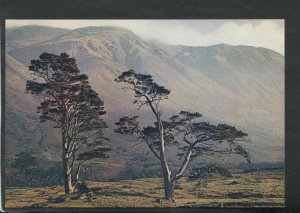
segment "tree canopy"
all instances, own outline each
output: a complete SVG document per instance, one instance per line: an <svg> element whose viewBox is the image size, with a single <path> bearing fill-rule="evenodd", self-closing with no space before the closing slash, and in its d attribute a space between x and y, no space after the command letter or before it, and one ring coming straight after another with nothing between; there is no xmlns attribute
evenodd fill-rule
<svg viewBox="0 0 300 213"><path fill-rule="evenodd" d="M237 141L246 141L244 138L247 134L227 124L221 124L215 125L201 120L202 115L198 112L180 111L179 114L171 116L168 120L162 119L162 112L160 108L160 102L168 98L171 91L155 83L151 75L141 74L137 74L132 70L128 70L117 77L115 81L121 83L128 84L123 88L133 90L135 99L133 104L138 105L138 109L144 106L149 106L156 119L153 125L144 127L139 124L138 116L129 117L127 116L122 117L115 124L117 127L114 132L127 135L136 135L138 140L145 143L156 158L160 161L164 182L166 199L173 199L176 181L182 177L190 161L197 157L202 155L225 154L227 155L232 154L240 155L250 162L250 155ZM178 170L171 173L165 151L169 145L175 145L179 147L178 155L182 160Z"/></svg>
<svg viewBox="0 0 300 213"><path fill-rule="evenodd" d="M25 177L26 183L26 184L29 188L31 186L32 178L35 172L38 167L38 163L37 158L32 155L31 153L27 152L21 152L17 154L16 154L13 165L12 166L18 170L17 173L19 173L20 176Z"/></svg>
<svg viewBox="0 0 300 213"><path fill-rule="evenodd" d="M65 186L66 192L71 192L73 189L71 178L73 165L77 164L77 170L75 173L79 174L82 165L87 161L94 158L104 158L109 157L105 153L109 151L109 148L98 148L105 141L109 140L104 135L103 129L107 128L106 123L102 120L101 116L105 114L104 103L90 85L86 74L80 74L75 58L69 57L65 52L59 55L44 53L36 60L31 60L29 69L35 77L31 80L27 80L26 91L43 100L37 108L37 113L39 113L41 122L51 121L55 123L55 128L61 129L62 133L62 146L65 177L69 180L64 180L69 182L69 186ZM76 182L78 182L79 175L76 175Z"/></svg>

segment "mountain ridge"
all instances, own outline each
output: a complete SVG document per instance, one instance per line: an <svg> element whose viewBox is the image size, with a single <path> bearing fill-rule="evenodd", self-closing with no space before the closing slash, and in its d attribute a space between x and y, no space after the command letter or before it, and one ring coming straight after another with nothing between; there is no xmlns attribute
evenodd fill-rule
<svg viewBox="0 0 300 213"><path fill-rule="evenodd" d="M32 45L32 44L44 41L49 40L58 36L66 33L70 31L70 30L63 28L59 28L46 26L36 25L25 25L27 26L15 27L14 27L6 29L6 49L10 50L16 48L20 48Z"/></svg>
<svg viewBox="0 0 300 213"><path fill-rule="evenodd" d="M138 114L143 122L153 120L152 116L144 108L140 111L135 111L131 104L133 100L133 96L130 91L122 90L122 86L114 82L115 77L126 70L133 69L137 72L151 74L156 82L171 90L170 98L161 104L165 118L182 110L198 111L204 115L204 119L216 123L228 123L248 133L254 143L246 146L253 154L254 161L263 161L284 160L284 142L284 57L278 53L255 47L248 47L243 45L237 46L223 44L206 47L166 46L145 41L130 31L119 33L113 33L110 29L102 33L82 34L72 34L72 31L46 41L35 43L25 47L9 50L8 54L23 65L22 69L24 72L30 61L36 58L43 52L59 53L66 52L71 56L76 58L80 70L89 75L91 84L103 99L107 113L106 118L111 128L108 132L113 141L127 141L131 143L130 138L125 139L113 133L114 124L120 116ZM119 142L115 145L117 159L123 154L128 152L126 142L124 146ZM7 96L7 101L18 105L19 90ZM6 67L10 67L10 74L17 76L22 74L13 72L14 68L19 70L17 64L11 60L7 62ZM188 48L196 51L189 56L184 54ZM126 160L131 161L129 156L135 154L130 150ZM12 125L13 120L7 120L8 125ZM14 147L8 147L11 153ZM55 146L48 141L48 146ZM140 147L138 152L144 152ZM23 141L16 141L17 145ZM39 104L36 100L34 104ZM122 103L122 107L118 106Z"/></svg>
<svg viewBox="0 0 300 213"><path fill-rule="evenodd" d="M68 33L76 32L89 33L87 32L82 32L83 30L87 30L92 29L94 33L95 32L107 32L111 30L128 33L133 34L137 36L134 32L126 28L106 25L108 26L91 26L83 27L72 29L56 27L52 27L44 25L24 25L26 26L14 27L10 27L6 29L6 32L11 32L12 30L16 30L32 28L33 27L42 30L43 28L48 29L46 28L52 29L63 30L67 32ZM257 46L259 47L248 45L235 45L224 43L215 44L206 46L199 46L179 45L181 44L176 45L170 44L166 42L158 40L159 39L151 39L149 40L144 40L148 43L152 43L155 44L159 43L160 45L169 46L179 47L196 48L203 48L219 46L240 47L248 47L256 49L261 49L265 50L284 56L284 55L274 50L273 50L263 47ZM61 36L63 36L67 33L64 33L59 36L55 37L53 37L53 39ZM30 29L31 32L34 29Z"/></svg>

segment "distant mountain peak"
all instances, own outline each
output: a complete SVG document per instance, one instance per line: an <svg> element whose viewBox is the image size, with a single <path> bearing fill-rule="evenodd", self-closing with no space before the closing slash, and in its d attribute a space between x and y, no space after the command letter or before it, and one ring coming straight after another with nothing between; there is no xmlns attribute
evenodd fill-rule
<svg viewBox="0 0 300 213"><path fill-rule="evenodd" d="M74 32L87 33L101 33L105 32L122 33L128 33L133 34L133 32L125 28L118 27L112 26L90 26L88 27L78 28L74 30Z"/></svg>
<svg viewBox="0 0 300 213"><path fill-rule="evenodd" d="M6 46L7 50L13 49L16 48L20 48L41 42L60 36L69 32L70 31L69 29L52 27L39 25L28 25L24 26L9 28L6 31Z"/></svg>
<svg viewBox="0 0 300 213"><path fill-rule="evenodd" d="M15 30L19 29L17 30L28 29L59 29L68 31L69 30L64 28L58 27L54 27L42 25L25 25L23 26L17 26L6 28L9 29Z"/></svg>

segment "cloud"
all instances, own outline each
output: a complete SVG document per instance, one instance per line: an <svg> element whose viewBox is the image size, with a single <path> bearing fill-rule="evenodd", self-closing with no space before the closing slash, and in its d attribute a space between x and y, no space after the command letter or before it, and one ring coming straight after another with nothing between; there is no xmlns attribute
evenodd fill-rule
<svg viewBox="0 0 300 213"><path fill-rule="evenodd" d="M237 45L246 45L258 47L264 47L278 52L284 55L284 27L279 25L275 22L270 20L264 20L257 23L244 23L240 24L233 21L227 21L209 32L205 32L205 30L199 30L195 27L192 28L183 24L175 25L170 24L169 27L163 26L154 26L150 24L146 24L135 29L136 33L146 38L159 39L174 44L178 44L192 46L207 46L222 43Z"/></svg>
<svg viewBox="0 0 300 213"><path fill-rule="evenodd" d="M240 45L240 44L252 46L269 48L278 52L284 54L284 28L272 21L265 20L257 24L248 23L240 25L233 22L228 22L221 25L215 32L204 35L198 35L201 40L198 44L201 45L201 44L205 45L206 44L210 45L215 43L217 41L220 43L226 43L236 45Z"/></svg>
<svg viewBox="0 0 300 213"><path fill-rule="evenodd" d="M264 47L278 52L284 55L284 20L7 20L6 24L9 27L35 24L66 28L72 29L89 26L116 26L129 29L145 39L151 39L160 40L172 44L194 46L207 46L221 43L225 43L235 45L246 45L258 47Z"/></svg>

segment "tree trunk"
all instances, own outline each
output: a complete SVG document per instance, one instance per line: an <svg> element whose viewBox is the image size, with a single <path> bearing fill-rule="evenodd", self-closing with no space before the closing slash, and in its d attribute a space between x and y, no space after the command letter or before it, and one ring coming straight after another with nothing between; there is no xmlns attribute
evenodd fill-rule
<svg viewBox="0 0 300 213"><path fill-rule="evenodd" d="M77 189L77 188L79 184L79 180L81 171L81 167L83 163L81 162L79 162L76 173L75 182L74 187L73 185L73 190Z"/></svg>
<svg viewBox="0 0 300 213"><path fill-rule="evenodd" d="M28 182L28 186L30 189L31 185L31 181L29 177Z"/></svg>
<svg viewBox="0 0 300 213"><path fill-rule="evenodd" d="M165 193L165 199L174 201L174 194L175 180L173 183L171 180L171 171L170 171L165 152L164 130L160 116L160 112L157 111L152 104L152 103L146 95L146 98L151 109L155 116L156 117L159 129L159 139L160 143L159 150L159 157L162 170L163 179L164 183Z"/></svg>
<svg viewBox="0 0 300 213"><path fill-rule="evenodd" d="M162 170L163 178L164 182L165 194L165 199L169 200L173 200L174 198L174 189L173 191L175 184L173 187L173 183L171 181L171 172L168 165L165 153L164 141L163 134L164 132L162 124L160 120L161 119L158 119L160 135L160 159Z"/></svg>
<svg viewBox="0 0 300 213"><path fill-rule="evenodd" d="M169 182L166 182L164 186L165 190L165 199L169 200L174 202L175 198L174 197L174 191L176 183L175 181L171 182L172 181L167 181Z"/></svg>
<svg viewBox="0 0 300 213"><path fill-rule="evenodd" d="M64 156L62 160L63 162L63 176L64 184L65 194L72 193L73 191L72 180L71 169L69 165L69 159L65 157Z"/></svg>
<svg viewBox="0 0 300 213"><path fill-rule="evenodd" d="M72 193L73 193L72 178L72 169L69 162L70 161L70 157L68 156L67 149L67 142L64 133L62 133L62 145L63 149L62 158L63 170L63 174L64 186L65 194Z"/></svg>
<svg viewBox="0 0 300 213"><path fill-rule="evenodd" d="M29 174L25 174L26 176L27 187L31 187L30 181Z"/></svg>

